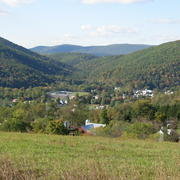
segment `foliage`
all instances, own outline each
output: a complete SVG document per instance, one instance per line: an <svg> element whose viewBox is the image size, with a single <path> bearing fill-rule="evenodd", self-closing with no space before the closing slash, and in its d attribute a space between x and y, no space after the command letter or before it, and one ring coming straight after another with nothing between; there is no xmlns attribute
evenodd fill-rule
<svg viewBox="0 0 180 180"><path fill-rule="evenodd" d="M156 111L156 109L151 103L149 100L139 100L135 102L133 106L135 115L135 117L139 118L140 117L144 119L146 119L150 120L154 119L154 115Z"/></svg>
<svg viewBox="0 0 180 180"><path fill-rule="evenodd" d="M132 124L126 129L127 134L134 135L136 137L141 138L139 139L144 139L148 137L150 135L156 132L156 130L155 129L151 123L136 122Z"/></svg>
<svg viewBox="0 0 180 180"><path fill-rule="evenodd" d="M101 123L104 124L109 124L109 119L107 109L103 109L100 116L101 118Z"/></svg>
<svg viewBox="0 0 180 180"><path fill-rule="evenodd" d="M94 55L89 54L75 53L60 53L56 54L52 54L47 56L57 61L70 65L76 68L77 65L80 64L86 63L88 61L92 61L99 57L97 57Z"/></svg>
<svg viewBox="0 0 180 180"><path fill-rule="evenodd" d="M64 122L61 120L57 120L55 121L50 121L46 129L46 132L52 134L67 135L69 133L68 129L64 126Z"/></svg>
<svg viewBox="0 0 180 180"><path fill-rule="evenodd" d="M67 86L79 86L79 88L85 88L87 85L92 86L102 85L109 86L118 86L124 88L128 93L134 89L141 89L146 88L155 89L165 89L179 86L179 63L180 41L167 43L126 55L99 57L87 54L75 53L56 54L52 55L53 59L35 53L12 43L0 37L0 74L1 78L0 82L0 86L5 87L14 87L18 88L27 87L45 86L57 83L64 84ZM108 103L112 99L102 96L102 104Z"/></svg>
<svg viewBox="0 0 180 180"><path fill-rule="evenodd" d="M34 132L37 133L45 133L46 131L47 125L48 127L49 119L45 118L39 118L35 120L31 125L33 129Z"/></svg>
<svg viewBox="0 0 180 180"><path fill-rule="evenodd" d="M111 121L109 125L103 128L98 128L91 131L97 136L110 137L118 137L122 136L122 135L126 129L129 125L130 124L122 121Z"/></svg>
<svg viewBox="0 0 180 180"><path fill-rule="evenodd" d="M98 59L84 63L76 65L77 70L72 77L77 77L82 79L86 79L90 83L103 83L107 85L112 84L110 85L124 87L130 89L141 89L147 87L151 89L163 89L175 87L179 86L179 81L180 63L179 59L180 53L180 41L176 41L174 42L166 43L159 46L152 47L147 49L130 54L122 56L115 56L98 58Z"/></svg>
<svg viewBox="0 0 180 180"><path fill-rule="evenodd" d="M60 75L59 80L61 80L62 76L66 75L70 73L70 68L69 70L68 66L50 59L44 56L39 55L35 53L17 45L10 42L2 38L0 38L0 78L1 76L0 82L0 86L5 87L13 87L20 88L24 87L26 88L31 86L32 87L44 85L42 86L55 82L55 75Z"/></svg>
<svg viewBox="0 0 180 180"><path fill-rule="evenodd" d="M31 128L30 123L23 121L22 120L13 118L14 119L7 120L9 121L5 120L2 124L1 122L0 129L0 130L4 131L13 132L29 132L27 131L31 130Z"/></svg>

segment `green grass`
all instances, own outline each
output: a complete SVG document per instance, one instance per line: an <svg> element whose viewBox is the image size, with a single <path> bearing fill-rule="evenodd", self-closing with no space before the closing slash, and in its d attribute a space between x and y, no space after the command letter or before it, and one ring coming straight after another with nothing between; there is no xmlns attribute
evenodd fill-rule
<svg viewBox="0 0 180 180"><path fill-rule="evenodd" d="M153 179L162 180L166 179L173 180L180 180L180 143L170 143L166 142L160 143L150 141L114 139L109 138L81 136L77 137L34 134L8 133L0 132L0 179L26 179L45 179L90 180L110 179L115 180L119 179L126 180L155 180Z"/></svg>
<svg viewBox="0 0 180 180"><path fill-rule="evenodd" d="M81 97L82 96L86 96L90 94L91 93L85 92L73 92L72 95L75 96L77 95Z"/></svg>

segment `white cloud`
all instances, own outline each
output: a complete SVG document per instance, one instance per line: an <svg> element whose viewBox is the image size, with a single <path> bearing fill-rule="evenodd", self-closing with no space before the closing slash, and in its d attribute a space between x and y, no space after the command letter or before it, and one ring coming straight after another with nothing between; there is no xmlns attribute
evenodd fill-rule
<svg viewBox="0 0 180 180"><path fill-rule="evenodd" d="M120 34L133 34L138 32L139 31L135 28L129 27L123 27L116 25L105 25L103 26L97 27L94 31L90 32L90 35L93 36L110 36Z"/></svg>
<svg viewBox="0 0 180 180"><path fill-rule="evenodd" d="M30 3L34 0L0 0L1 1L11 6L16 6L17 5Z"/></svg>
<svg viewBox="0 0 180 180"><path fill-rule="evenodd" d="M133 3L144 2L153 1L151 0L81 0L83 3L88 4L103 3L119 3L128 4Z"/></svg>
<svg viewBox="0 0 180 180"><path fill-rule="evenodd" d="M92 29L92 26L90 25L82 25L81 28L81 30L86 31L88 31Z"/></svg>
<svg viewBox="0 0 180 180"><path fill-rule="evenodd" d="M152 20L153 23L164 24L179 24L180 23L180 19L176 19L166 18L162 18L160 19Z"/></svg>

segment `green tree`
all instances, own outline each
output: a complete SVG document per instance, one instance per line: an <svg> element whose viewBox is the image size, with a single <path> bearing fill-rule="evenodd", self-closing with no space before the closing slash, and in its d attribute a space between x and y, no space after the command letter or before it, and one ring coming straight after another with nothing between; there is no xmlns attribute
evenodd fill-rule
<svg viewBox="0 0 180 180"><path fill-rule="evenodd" d="M108 112L107 109L103 109L100 116L101 118L101 123L105 124L109 124L109 120L110 121L108 116Z"/></svg>
<svg viewBox="0 0 180 180"><path fill-rule="evenodd" d="M46 132L52 134L67 135L69 133L67 128L64 126L64 122L61 120L56 120L54 121L50 121L47 127Z"/></svg>

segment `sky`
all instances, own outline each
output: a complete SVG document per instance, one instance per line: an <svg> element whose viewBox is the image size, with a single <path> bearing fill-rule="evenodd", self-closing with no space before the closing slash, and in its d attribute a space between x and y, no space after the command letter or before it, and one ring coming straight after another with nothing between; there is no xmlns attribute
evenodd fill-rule
<svg viewBox="0 0 180 180"><path fill-rule="evenodd" d="M0 0L0 36L27 48L42 45L46 45L50 46L64 44L73 44L86 46L93 45L121 44L125 43L134 44L151 44L155 45L180 39L180 0Z"/></svg>

